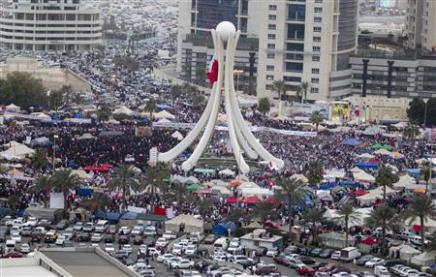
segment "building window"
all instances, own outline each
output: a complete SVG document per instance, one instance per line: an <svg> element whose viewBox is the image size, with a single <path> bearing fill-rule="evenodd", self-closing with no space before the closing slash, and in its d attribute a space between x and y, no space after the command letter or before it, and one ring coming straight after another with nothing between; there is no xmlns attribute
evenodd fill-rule
<svg viewBox="0 0 436 277"><path fill-rule="evenodd" d="M320 46L313 46L313 52L320 52Z"/></svg>
<svg viewBox="0 0 436 277"><path fill-rule="evenodd" d="M276 25L274 24L268 24L268 29L271 30L276 30Z"/></svg>
<svg viewBox="0 0 436 277"><path fill-rule="evenodd" d="M319 93L319 88L313 87L311 87L311 93Z"/></svg>
<svg viewBox="0 0 436 277"><path fill-rule="evenodd" d="M269 10L272 11L276 11L277 9L277 5L269 5Z"/></svg>
<svg viewBox="0 0 436 277"><path fill-rule="evenodd" d="M275 44L269 44L268 43L267 48L271 50L274 49L275 49Z"/></svg>
<svg viewBox="0 0 436 277"><path fill-rule="evenodd" d="M320 60L320 56L319 55L315 55L313 56L312 57L312 61L319 62Z"/></svg>
<svg viewBox="0 0 436 277"><path fill-rule="evenodd" d="M276 39L276 35L274 34L268 34L268 39L275 40Z"/></svg>
<svg viewBox="0 0 436 277"><path fill-rule="evenodd" d="M320 7L315 7L314 10L315 13L322 13L322 8Z"/></svg>
<svg viewBox="0 0 436 277"><path fill-rule="evenodd" d="M265 86L266 90L273 90L273 88L272 84L268 84Z"/></svg>
<svg viewBox="0 0 436 277"><path fill-rule="evenodd" d="M319 82L319 78L311 78L311 83L316 84L320 83Z"/></svg>
<svg viewBox="0 0 436 277"><path fill-rule="evenodd" d="M315 36L317 37L313 37L313 42L321 42L321 37Z"/></svg>
<svg viewBox="0 0 436 277"><path fill-rule="evenodd" d="M267 56L268 59L274 59L275 58L275 54L273 53L268 53Z"/></svg>
<svg viewBox="0 0 436 277"><path fill-rule="evenodd" d="M315 0L315 3L319 3L319 4L323 2L323 0Z"/></svg>
<svg viewBox="0 0 436 277"><path fill-rule="evenodd" d="M312 68L312 74L319 74L320 73L320 69L318 68Z"/></svg>
<svg viewBox="0 0 436 277"><path fill-rule="evenodd" d="M270 15L268 16L269 20L276 20L276 15Z"/></svg>
<svg viewBox="0 0 436 277"><path fill-rule="evenodd" d="M269 80L273 80L274 78L274 76L272 75L266 75L266 79Z"/></svg>
<svg viewBox="0 0 436 277"><path fill-rule="evenodd" d="M320 17L314 17L314 22L319 23L323 22L322 21L322 18Z"/></svg>
<svg viewBox="0 0 436 277"><path fill-rule="evenodd" d="M267 65L266 68L267 71L274 71L274 65Z"/></svg>
<svg viewBox="0 0 436 277"><path fill-rule="evenodd" d="M321 32L322 28L320 27L314 27L313 30L313 32Z"/></svg>

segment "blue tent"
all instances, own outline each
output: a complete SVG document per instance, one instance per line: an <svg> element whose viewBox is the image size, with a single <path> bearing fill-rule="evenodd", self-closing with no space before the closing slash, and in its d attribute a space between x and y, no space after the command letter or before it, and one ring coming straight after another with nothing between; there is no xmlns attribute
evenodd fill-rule
<svg viewBox="0 0 436 277"><path fill-rule="evenodd" d="M89 188L78 188L80 189L76 189L76 193L81 197L91 197L93 193L93 189Z"/></svg>
<svg viewBox="0 0 436 277"><path fill-rule="evenodd" d="M133 212L125 212L121 217L120 219L125 220L136 220L137 216L137 213Z"/></svg>
<svg viewBox="0 0 436 277"><path fill-rule="evenodd" d="M169 105L165 104L158 104L157 107L159 109L165 110L169 109L173 109L173 107Z"/></svg>
<svg viewBox="0 0 436 277"><path fill-rule="evenodd" d="M356 166L361 169L372 169L376 170L378 168L378 164L374 163L360 162L361 163L357 163Z"/></svg>
<svg viewBox="0 0 436 277"><path fill-rule="evenodd" d="M413 168L415 169L407 169L408 174L413 177L416 178L420 178L421 172L422 171L418 168Z"/></svg>
<svg viewBox="0 0 436 277"><path fill-rule="evenodd" d="M356 146L360 144L361 143L358 139L354 138L347 138L349 139L345 139L342 143L344 145Z"/></svg>
<svg viewBox="0 0 436 277"><path fill-rule="evenodd" d="M232 234L236 231L236 225L232 222L223 222L214 226L212 230L213 234L217 236L227 236L228 234L228 233L229 228Z"/></svg>
<svg viewBox="0 0 436 277"><path fill-rule="evenodd" d="M111 212L97 211L95 217L98 219L102 219L114 222L117 222L120 218L120 213Z"/></svg>

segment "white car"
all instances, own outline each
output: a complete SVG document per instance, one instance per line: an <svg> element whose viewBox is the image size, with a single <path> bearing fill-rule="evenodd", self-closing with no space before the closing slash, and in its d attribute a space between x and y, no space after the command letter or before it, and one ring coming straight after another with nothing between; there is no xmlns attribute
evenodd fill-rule
<svg viewBox="0 0 436 277"><path fill-rule="evenodd" d="M23 224L26 226L30 226L32 227L36 226L37 222L38 224L38 219L35 217L29 217L27 221Z"/></svg>
<svg viewBox="0 0 436 277"><path fill-rule="evenodd" d="M144 254L144 256L147 252L147 247L148 249L147 245L143 244L141 244L138 249L138 251L140 254Z"/></svg>
<svg viewBox="0 0 436 277"><path fill-rule="evenodd" d="M194 262L187 259L183 259L177 262L173 265L172 264L172 268L179 269L189 269L194 266Z"/></svg>
<svg viewBox="0 0 436 277"><path fill-rule="evenodd" d="M171 253L175 255L181 255L183 251L183 249L184 249L182 245L175 245L172 250Z"/></svg>
<svg viewBox="0 0 436 277"><path fill-rule="evenodd" d="M177 237L177 235L171 231L165 231L162 236L164 238L168 240L176 239Z"/></svg>
<svg viewBox="0 0 436 277"><path fill-rule="evenodd" d="M170 253L165 253L167 254L160 255L156 258L157 262L161 263L168 259L173 258L174 256L174 255Z"/></svg>
<svg viewBox="0 0 436 277"><path fill-rule="evenodd" d="M385 260L380 258L375 257L370 260L366 262L365 263L365 267L373 268L374 267L378 265L383 265L385 264Z"/></svg>
<svg viewBox="0 0 436 277"><path fill-rule="evenodd" d="M156 256L161 254L161 251L153 247L149 247L148 250L150 255Z"/></svg>
<svg viewBox="0 0 436 277"><path fill-rule="evenodd" d="M61 236L59 236L56 240L55 244L59 246L62 246L64 244L65 238L62 234Z"/></svg>
<svg viewBox="0 0 436 277"><path fill-rule="evenodd" d="M225 253L221 252L216 252L213 257L213 261L216 262L224 262L228 260L228 256Z"/></svg>
<svg viewBox="0 0 436 277"><path fill-rule="evenodd" d="M73 234L74 232L72 227L68 227L62 234L63 237L67 240L71 240L73 236Z"/></svg>
<svg viewBox="0 0 436 277"><path fill-rule="evenodd" d="M143 231L144 231L144 227L140 225L136 225L138 226L134 226L131 232L132 235L142 235Z"/></svg>
<svg viewBox="0 0 436 277"><path fill-rule="evenodd" d="M100 233L94 233L91 237L91 242L101 242L103 238L103 235Z"/></svg>
<svg viewBox="0 0 436 277"><path fill-rule="evenodd" d="M160 238L156 241L155 246L158 247L166 247L168 243L168 241L164 238Z"/></svg>
<svg viewBox="0 0 436 277"><path fill-rule="evenodd" d="M111 243L106 243L104 249L105 251L109 253L114 252L115 252L115 248L113 244Z"/></svg>
<svg viewBox="0 0 436 277"><path fill-rule="evenodd" d="M125 251L130 254L133 252L132 246L128 244L124 244L126 245L123 245L121 250L124 251Z"/></svg>
<svg viewBox="0 0 436 277"><path fill-rule="evenodd" d="M185 250L185 255L194 255L196 253L197 249L198 248L194 245L188 245Z"/></svg>
<svg viewBox="0 0 436 277"><path fill-rule="evenodd" d="M83 222L78 222L73 226L73 230L76 231L81 231L83 227Z"/></svg>
<svg viewBox="0 0 436 277"><path fill-rule="evenodd" d="M278 250L274 248L275 249L268 249L266 253L266 256L270 257L274 257L278 255Z"/></svg>
<svg viewBox="0 0 436 277"><path fill-rule="evenodd" d="M172 256L174 257L164 260L164 264L168 265L170 268L174 268L174 266L183 258L176 256Z"/></svg>
<svg viewBox="0 0 436 277"><path fill-rule="evenodd" d="M17 243L21 243L22 239L20 233L19 235L19 231L18 233L11 233L11 240L13 240Z"/></svg>
<svg viewBox="0 0 436 277"><path fill-rule="evenodd" d="M156 227L154 226L148 226L144 229L143 234L145 236L153 236L157 234Z"/></svg>
<svg viewBox="0 0 436 277"><path fill-rule="evenodd" d="M181 270L183 271L181 271L179 276L182 277L202 277L202 275L197 271Z"/></svg>
<svg viewBox="0 0 436 277"><path fill-rule="evenodd" d="M130 229L130 228L126 226L122 226L121 228L120 226L119 233L121 235L129 235L131 230Z"/></svg>
<svg viewBox="0 0 436 277"><path fill-rule="evenodd" d="M29 244L25 243L24 243L20 245L20 252L24 254L27 254L31 252L31 250Z"/></svg>
<svg viewBox="0 0 436 277"><path fill-rule="evenodd" d="M335 260L339 260L341 256L341 252L339 251L334 251L331 256L331 259Z"/></svg>

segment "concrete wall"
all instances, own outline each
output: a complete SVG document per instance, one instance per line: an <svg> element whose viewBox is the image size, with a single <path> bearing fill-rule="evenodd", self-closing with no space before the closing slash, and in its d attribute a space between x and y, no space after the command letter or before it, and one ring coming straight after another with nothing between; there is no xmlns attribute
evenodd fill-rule
<svg viewBox="0 0 436 277"><path fill-rule="evenodd" d="M72 87L73 91L82 92L89 92L91 89L89 82L75 73L69 70L54 66L53 67L41 65L36 59L18 58L11 59L8 59L6 63L0 65L0 79L5 79L8 74L15 72L23 72L31 74L34 78L41 79L44 86L49 90L58 90L64 85L68 85Z"/></svg>

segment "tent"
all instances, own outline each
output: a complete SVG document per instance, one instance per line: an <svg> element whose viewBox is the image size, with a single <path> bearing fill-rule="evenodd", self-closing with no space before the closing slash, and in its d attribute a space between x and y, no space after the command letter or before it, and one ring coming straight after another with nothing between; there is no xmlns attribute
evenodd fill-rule
<svg viewBox="0 0 436 277"><path fill-rule="evenodd" d="M362 143L357 139L355 138L347 138L349 139L345 139L342 143L344 145L355 146L357 146Z"/></svg>
<svg viewBox="0 0 436 277"><path fill-rule="evenodd" d="M6 106L6 111L11 112L18 112L20 111L20 107L12 103L12 104Z"/></svg>
<svg viewBox="0 0 436 277"><path fill-rule="evenodd" d="M360 159L364 159L367 160L374 159L375 157L375 156L368 153L366 153L356 156Z"/></svg>
<svg viewBox="0 0 436 277"><path fill-rule="evenodd" d="M421 253L420 251L408 245L404 244L402 246L401 244L399 251L401 260L410 262L413 256L415 256Z"/></svg>
<svg viewBox="0 0 436 277"><path fill-rule="evenodd" d="M235 176L235 172L227 168L226 169L219 171L220 176L221 175L228 176Z"/></svg>
<svg viewBox="0 0 436 277"><path fill-rule="evenodd" d="M369 126L371 127L367 127L362 133L362 135L371 136L375 136L373 135L379 134L384 132L383 129L378 126Z"/></svg>
<svg viewBox="0 0 436 277"><path fill-rule="evenodd" d="M239 202L239 199L237 197L233 196L229 196L228 198L227 196L226 203L229 204L235 204Z"/></svg>
<svg viewBox="0 0 436 277"><path fill-rule="evenodd" d="M308 178L302 174L295 174L291 176L290 179L294 179L302 181L304 183L308 183Z"/></svg>
<svg viewBox="0 0 436 277"><path fill-rule="evenodd" d="M84 171L85 170L79 169L77 170L72 170L71 175L75 175L79 177L80 179L87 180L91 179L91 176Z"/></svg>
<svg viewBox="0 0 436 277"><path fill-rule="evenodd" d="M178 131L176 131L170 136L173 138L177 139L179 141L183 140L184 136Z"/></svg>
<svg viewBox="0 0 436 277"><path fill-rule="evenodd" d="M357 163L356 166L357 167L361 169L372 169L374 170L378 168L378 163L370 162L359 162L361 163Z"/></svg>
<svg viewBox="0 0 436 277"><path fill-rule="evenodd" d="M8 159L11 157L17 157L19 160L28 156L32 156L35 152L34 150L30 148L23 144L16 144L14 145L5 151L1 152L0 151L0 156L4 158Z"/></svg>
<svg viewBox="0 0 436 277"><path fill-rule="evenodd" d="M407 174L399 176L399 180L395 183L393 185L394 188L399 189L405 188L413 184L416 184L416 182L414 178Z"/></svg>
<svg viewBox="0 0 436 277"><path fill-rule="evenodd" d="M364 171L359 171L361 172L353 172L353 177L355 181L362 182L372 183L375 182L375 177L369 174Z"/></svg>
<svg viewBox="0 0 436 277"><path fill-rule="evenodd" d="M255 205L262 201L256 196L250 196L245 198L242 200L242 204L243 203L247 205Z"/></svg>
<svg viewBox="0 0 436 277"><path fill-rule="evenodd" d="M231 222L221 222L213 227L212 232L215 236L227 236L229 235L229 231L230 229L230 234L234 233L236 231L236 227L235 223Z"/></svg>
<svg viewBox="0 0 436 277"><path fill-rule="evenodd" d="M346 174L344 170L343 169L341 170L337 169L327 170L323 177L326 179L341 179L345 178L345 174Z"/></svg>
<svg viewBox="0 0 436 277"><path fill-rule="evenodd" d="M172 114L165 110L163 110L161 111L153 114L154 118L161 119L166 118L164 119L174 120L177 118Z"/></svg>
<svg viewBox="0 0 436 277"><path fill-rule="evenodd" d="M50 116L46 114L39 112L34 112L36 113L31 113L30 116L32 116L34 119L44 121L50 121L52 120Z"/></svg>
<svg viewBox="0 0 436 277"><path fill-rule="evenodd" d="M125 106L121 106L121 107L113 111L113 114L124 114L128 116L132 116L134 113L133 111Z"/></svg>
<svg viewBox="0 0 436 277"><path fill-rule="evenodd" d="M398 123L391 125L394 127L398 129L405 129L403 128L407 127L408 124L405 122L398 122Z"/></svg>
<svg viewBox="0 0 436 277"><path fill-rule="evenodd" d="M361 241L362 244L365 244L369 246L375 245L377 242L377 240L370 236Z"/></svg>
<svg viewBox="0 0 436 277"><path fill-rule="evenodd" d="M420 266L430 266L434 261L436 257L436 251L431 251L433 252L424 252L411 258L411 263Z"/></svg>
<svg viewBox="0 0 436 277"><path fill-rule="evenodd" d="M91 140L96 139L93 135L89 133L86 133L82 135L77 138L79 140Z"/></svg>
<svg viewBox="0 0 436 277"><path fill-rule="evenodd" d="M274 192L268 189L262 188L258 187L260 188L246 188L239 190L239 193L243 196L245 197L250 196L257 196L262 197L273 196L274 194Z"/></svg>
<svg viewBox="0 0 436 277"><path fill-rule="evenodd" d="M375 151L374 150L374 154L378 155L391 156L392 154L393 153L385 149L380 149Z"/></svg>
<svg viewBox="0 0 436 277"><path fill-rule="evenodd" d="M204 232L204 224L202 220L197 219L190 215L185 214L181 214L172 219L165 222L165 231L170 231L178 233L180 230L180 224L184 225L184 231L187 233L199 232L202 233Z"/></svg>
<svg viewBox="0 0 436 277"><path fill-rule="evenodd" d="M364 205L373 203L378 199L382 199L383 197L383 187L381 186L373 190L368 191L368 193L362 196L356 197L359 202ZM389 195L394 193L395 191L392 189L388 187L386 187L386 194Z"/></svg>
<svg viewBox="0 0 436 277"><path fill-rule="evenodd" d="M196 191L202 188L202 186L201 185L197 183L192 183L194 184L191 184L185 188L189 191Z"/></svg>

